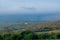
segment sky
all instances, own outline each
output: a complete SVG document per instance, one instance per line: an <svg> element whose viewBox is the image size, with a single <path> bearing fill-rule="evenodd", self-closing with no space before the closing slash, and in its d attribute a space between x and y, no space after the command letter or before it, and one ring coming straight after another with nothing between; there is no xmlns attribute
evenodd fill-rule
<svg viewBox="0 0 60 40"><path fill-rule="evenodd" d="M51 13L60 12L60 0L0 0L0 14L7 14L5 13L10 14L11 14L20 13L18 14L25 13L29 13L27 14L32 13Z"/></svg>

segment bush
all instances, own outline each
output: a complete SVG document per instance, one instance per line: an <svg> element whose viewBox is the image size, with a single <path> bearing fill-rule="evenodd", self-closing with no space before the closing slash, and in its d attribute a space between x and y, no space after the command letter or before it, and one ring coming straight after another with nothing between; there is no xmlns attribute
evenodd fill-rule
<svg viewBox="0 0 60 40"><path fill-rule="evenodd" d="M3 40L3 38L0 34L0 40Z"/></svg>
<svg viewBox="0 0 60 40"><path fill-rule="evenodd" d="M20 36L21 34L21 39L34 39L38 38L36 34L31 31L26 30L22 32L21 32Z"/></svg>
<svg viewBox="0 0 60 40"><path fill-rule="evenodd" d="M3 36L3 40L10 40L11 38L11 34L4 34Z"/></svg>
<svg viewBox="0 0 60 40"><path fill-rule="evenodd" d="M57 39L57 33L51 33L50 35L50 39Z"/></svg>
<svg viewBox="0 0 60 40"><path fill-rule="evenodd" d="M60 38L60 34L54 33L49 33L51 34L47 33L41 33L43 34L38 34L39 39L55 39Z"/></svg>
<svg viewBox="0 0 60 40"><path fill-rule="evenodd" d="M57 33L57 39L60 39L60 33Z"/></svg>
<svg viewBox="0 0 60 40"><path fill-rule="evenodd" d="M60 39L60 33L45 33L35 34L35 33L31 31L26 30L24 31L20 32L22 33L17 34L13 33L11 34L12 33L2 35L2 37L0 34L0 40L20 40L25 39L23 40L28 40L41 39Z"/></svg>
<svg viewBox="0 0 60 40"><path fill-rule="evenodd" d="M28 40L33 40L31 39L35 40L33 39L38 39L38 36L35 34L29 34L23 37L25 38L23 39Z"/></svg>
<svg viewBox="0 0 60 40"><path fill-rule="evenodd" d="M51 35L43 33L41 34L39 34L38 37L40 39L49 39L50 37L49 36Z"/></svg>

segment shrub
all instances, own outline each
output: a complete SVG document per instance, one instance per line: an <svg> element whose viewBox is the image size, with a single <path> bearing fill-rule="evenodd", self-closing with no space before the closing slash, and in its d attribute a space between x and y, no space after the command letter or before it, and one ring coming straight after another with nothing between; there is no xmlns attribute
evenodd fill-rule
<svg viewBox="0 0 60 40"><path fill-rule="evenodd" d="M31 31L26 30L22 32L21 32L20 36L21 34L21 39L37 39L38 37L36 34Z"/></svg>
<svg viewBox="0 0 60 40"><path fill-rule="evenodd" d="M3 38L0 34L0 40L3 40Z"/></svg>
<svg viewBox="0 0 60 40"><path fill-rule="evenodd" d="M56 39L57 37L57 33L51 33L50 35L50 39Z"/></svg>
<svg viewBox="0 0 60 40"><path fill-rule="evenodd" d="M39 39L49 39L50 37L49 36L51 35L43 33L42 34L38 34Z"/></svg>
<svg viewBox="0 0 60 40"><path fill-rule="evenodd" d="M3 36L3 40L10 40L11 38L11 34L4 34Z"/></svg>
<svg viewBox="0 0 60 40"><path fill-rule="evenodd" d="M0 36L0 40L20 40L25 39L23 40L28 40L41 39L60 39L60 33L45 33L35 34L34 32L27 30L23 31L21 33L17 34L14 33L10 34L12 33L1 35Z"/></svg>
<svg viewBox="0 0 60 40"><path fill-rule="evenodd" d="M60 33L57 33L57 39L60 39Z"/></svg>

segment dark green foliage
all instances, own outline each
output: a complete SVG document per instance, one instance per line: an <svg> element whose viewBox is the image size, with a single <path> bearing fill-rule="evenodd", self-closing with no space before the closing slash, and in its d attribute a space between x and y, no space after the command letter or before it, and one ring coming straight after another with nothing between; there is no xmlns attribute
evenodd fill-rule
<svg viewBox="0 0 60 40"><path fill-rule="evenodd" d="M57 33L57 39L60 39L60 33Z"/></svg>
<svg viewBox="0 0 60 40"><path fill-rule="evenodd" d="M3 40L10 40L11 38L11 34L4 34L3 36Z"/></svg>
<svg viewBox="0 0 60 40"><path fill-rule="evenodd" d="M50 39L56 39L57 37L57 33L51 33L50 35Z"/></svg>
<svg viewBox="0 0 60 40"><path fill-rule="evenodd" d="M37 39L38 37L36 34L31 31L26 30L26 31L21 32L21 36L22 34L21 38L24 39L28 40L31 39Z"/></svg>
<svg viewBox="0 0 60 40"><path fill-rule="evenodd" d="M0 34L0 40L3 40L3 38Z"/></svg>
<svg viewBox="0 0 60 40"><path fill-rule="evenodd" d="M43 33L38 35L39 39L49 39L50 37L49 36L51 35Z"/></svg>
<svg viewBox="0 0 60 40"><path fill-rule="evenodd" d="M28 40L41 39L60 39L60 33L43 33L37 34L31 31L25 30L26 31L22 31L22 32L18 34L12 33L1 35L0 36L0 40L20 40L25 39L23 40Z"/></svg>
<svg viewBox="0 0 60 40"><path fill-rule="evenodd" d="M29 35L25 35L24 38L25 40L29 40L34 39L32 40L37 39L38 39L38 36L35 34L27 34Z"/></svg>
<svg viewBox="0 0 60 40"><path fill-rule="evenodd" d="M27 30L22 32L21 31L22 39L24 39L24 35L25 36L29 34L33 34L33 32Z"/></svg>
<svg viewBox="0 0 60 40"><path fill-rule="evenodd" d="M11 40L17 40L17 35L13 34L12 36L11 34Z"/></svg>

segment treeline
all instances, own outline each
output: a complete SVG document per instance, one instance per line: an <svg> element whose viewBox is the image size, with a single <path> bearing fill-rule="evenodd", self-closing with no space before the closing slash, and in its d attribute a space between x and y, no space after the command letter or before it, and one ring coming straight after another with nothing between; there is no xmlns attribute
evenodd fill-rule
<svg viewBox="0 0 60 40"><path fill-rule="evenodd" d="M3 34L0 35L0 40L35 40L36 38L36 40L49 39L60 39L60 33L41 33L37 34L37 33L31 31L25 30L25 31L14 33L16 32L11 33L7 33Z"/></svg>

